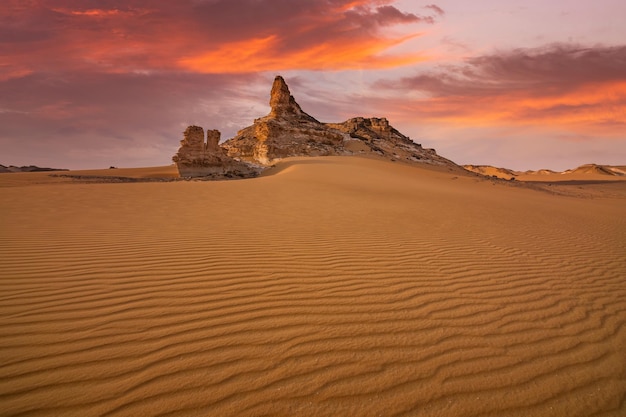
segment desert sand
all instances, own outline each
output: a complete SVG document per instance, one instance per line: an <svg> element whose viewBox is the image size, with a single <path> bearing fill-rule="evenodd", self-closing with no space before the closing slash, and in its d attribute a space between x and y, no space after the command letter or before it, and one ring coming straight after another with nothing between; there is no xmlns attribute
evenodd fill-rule
<svg viewBox="0 0 626 417"><path fill-rule="evenodd" d="M65 416L626 416L626 181L582 181L550 186L512 184L439 168L352 157L288 159L255 180L97 183L42 173L2 174L0 185L0 416ZM85 172L85 176L123 175L141 177L176 176L174 167L156 169Z"/></svg>

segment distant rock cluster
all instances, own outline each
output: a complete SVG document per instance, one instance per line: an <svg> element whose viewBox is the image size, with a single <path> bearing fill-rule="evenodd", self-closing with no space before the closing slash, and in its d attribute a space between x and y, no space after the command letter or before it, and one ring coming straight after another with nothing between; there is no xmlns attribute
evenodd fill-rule
<svg viewBox="0 0 626 417"><path fill-rule="evenodd" d="M373 153L395 160L456 166L453 162L441 157L433 149L425 149L392 127L385 118L372 118L356 117L341 123L322 123L302 110L291 94L287 85L281 76L277 76L274 81L270 96L270 113L266 116L255 120L253 124L239 131L236 136L219 145L220 132L216 130L207 130L207 140L205 144L203 129L197 126L188 127L181 142L181 147L173 158L178 167L180 175L184 177L194 177L215 175L236 176L254 176L264 167L270 165L283 158L297 156L347 155Z"/></svg>
<svg viewBox="0 0 626 417"><path fill-rule="evenodd" d="M0 173L23 172L37 172L60 171L67 171L67 169L50 168L34 166L35 165L23 166L14 166L12 165L8 166L0 165Z"/></svg>

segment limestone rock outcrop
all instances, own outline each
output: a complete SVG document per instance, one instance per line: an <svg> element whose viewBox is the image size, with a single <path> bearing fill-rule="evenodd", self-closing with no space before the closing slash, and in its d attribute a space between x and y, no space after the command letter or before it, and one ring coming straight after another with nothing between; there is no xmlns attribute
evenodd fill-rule
<svg viewBox="0 0 626 417"><path fill-rule="evenodd" d="M396 160L431 163L435 164L456 165L450 161L437 155L433 149L425 149L392 127L386 118L369 118L359 117L350 119L342 123L322 123L303 111L291 94L287 85L281 76L277 76L274 81L270 96L270 113L266 116L255 120L253 124L239 131L235 137L227 141L222 145L227 151L229 156L266 165L286 157L295 156L316 156L373 153Z"/></svg>
<svg viewBox="0 0 626 417"><path fill-rule="evenodd" d="M204 131L202 127L196 126L189 126L185 131L178 152L172 159L176 164L181 177L186 177L237 176L241 177L254 176L257 170L253 167L245 163L228 156L225 150L219 145L220 133L218 130L207 130L207 141L204 140Z"/></svg>
<svg viewBox="0 0 626 417"><path fill-rule="evenodd" d="M364 152L372 152L396 160L400 160L410 162L418 162L444 165L457 166L453 162L438 155L434 149L423 148L420 144L414 142L408 137L404 135L390 125L386 118L371 118L357 117L348 120L342 123L329 123L325 125L329 127L348 134L352 141L347 141L344 147L349 150L354 146L355 141L360 145L360 149L367 148Z"/></svg>
<svg viewBox="0 0 626 417"><path fill-rule="evenodd" d="M312 156L374 154L393 160L446 165L460 169L456 164L438 155L431 149L425 149L391 126L386 118L374 118L356 117L341 123L322 123L303 111L292 95L282 76L275 76L270 95L270 111L267 116L256 119L253 124L239 131L236 136L219 145L219 131L209 130L205 143L202 128L191 125L186 131L179 150L173 159L177 165L181 176L187 177L206 176L255 176L262 167L271 165L282 158L297 156Z"/></svg>
<svg viewBox="0 0 626 417"><path fill-rule="evenodd" d="M319 123L316 119L304 112L292 96L286 83L282 76L276 76L271 89L270 98L270 105L271 109L269 117L274 118L302 119L313 122Z"/></svg>
<svg viewBox="0 0 626 417"><path fill-rule="evenodd" d="M270 101L271 111L267 116L255 120L254 124L239 131L235 137L227 141L223 145L231 156L268 165L276 160L291 156L313 156L334 155L343 142L345 135L338 131L330 129L302 110L291 94L287 85L282 77L277 76L274 81L271 92Z"/></svg>

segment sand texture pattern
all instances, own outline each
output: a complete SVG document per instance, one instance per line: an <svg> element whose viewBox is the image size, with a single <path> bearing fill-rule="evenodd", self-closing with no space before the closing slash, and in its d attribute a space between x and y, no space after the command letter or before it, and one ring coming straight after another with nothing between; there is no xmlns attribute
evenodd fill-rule
<svg viewBox="0 0 626 417"><path fill-rule="evenodd" d="M5 174L0 207L0 416L626 416L626 199L623 192L590 193L594 198L560 195L425 167L352 157L327 157L283 162L260 178L235 181L102 184L28 181Z"/></svg>

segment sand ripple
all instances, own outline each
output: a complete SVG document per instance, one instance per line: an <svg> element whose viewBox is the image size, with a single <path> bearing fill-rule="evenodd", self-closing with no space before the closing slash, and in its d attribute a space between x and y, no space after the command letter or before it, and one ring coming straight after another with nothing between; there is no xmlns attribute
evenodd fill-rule
<svg viewBox="0 0 626 417"><path fill-rule="evenodd" d="M402 416L615 416L626 415L626 213L624 200L570 198L464 178L453 180L449 174L360 159L329 158L310 164L290 166L274 176L227 183L59 184L3 188L0 253L0 414L39 416L231 415Z"/></svg>

